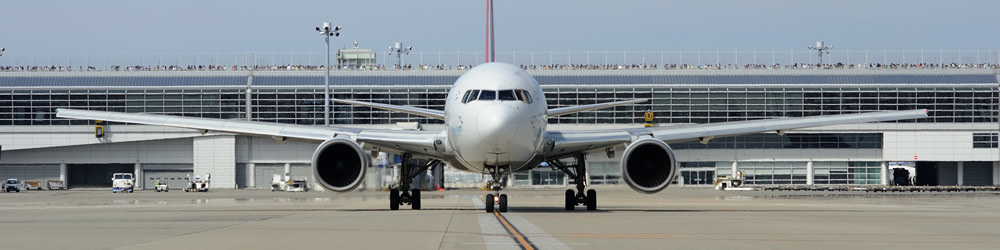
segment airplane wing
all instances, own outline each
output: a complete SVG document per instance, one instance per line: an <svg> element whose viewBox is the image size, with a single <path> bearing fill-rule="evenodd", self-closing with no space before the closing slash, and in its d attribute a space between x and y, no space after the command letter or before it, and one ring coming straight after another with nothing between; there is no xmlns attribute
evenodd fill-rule
<svg viewBox="0 0 1000 250"><path fill-rule="evenodd" d="M319 143L341 135L350 137L360 143L365 143L366 150L375 147L388 152L410 152L435 157L442 156L435 143L442 131L408 131L364 129L337 127L327 127L250 121L233 119L220 119L163 115L140 113L130 113L66 109L57 109L56 116L62 118L97 120L194 129L203 133L212 132L224 132L245 135L270 137L282 142L287 139Z"/></svg>
<svg viewBox="0 0 1000 250"><path fill-rule="evenodd" d="M444 120L444 112L440 110L422 108L406 106L393 105L389 104L366 102L352 100L338 99L330 99L336 102L345 103L355 105L365 106L375 108L405 113L422 116L434 119Z"/></svg>
<svg viewBox="0 0 1000 250"><path fill-rule="evenodd" d="M648 99L635 99L633 100L629 100L613 102L598 103L585 105L567 107L550 109L549 110L548 116L551 117L585 111L612 107L621 105L637 103L644 102Z"/></svg>
<svg viewBox="0 0 1000 250"><path fill-rule="evenodd" d="M631 100L620 101L592 104L549 109L547 116L552 117L585 111L600 109L622 105L629 104L639 103L648 101L646 99L635 99Z"/></svg>
<svg viewBox="0 0 1000 250"><path fill-rule="evenodd" d="M699 140L706 143L714 138L726 137L767 132L776 132L780 134L793 129L834 125L898 120L913 119L927 117L927 110L920 110L875 112L835 115L788 118L783 118L689 125L662 127L591 131L551 131L547 133L547 140L552 143L545 150L546 156L557 156L595 149L629 142L645 136L651 137L671 143Z"/></svg>

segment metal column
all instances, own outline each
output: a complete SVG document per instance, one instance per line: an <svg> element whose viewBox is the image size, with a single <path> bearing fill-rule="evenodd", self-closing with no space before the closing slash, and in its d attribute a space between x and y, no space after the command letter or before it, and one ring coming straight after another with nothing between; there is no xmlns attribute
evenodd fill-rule
<svg viewBox="0 0 1000 250"><path fill-rule="evenodd" d="M880 164L881 186L882 185L889 185L888 176L888 166L887 162L883 161Z"/></svg>
<svg viewBox="0 0 1000 250"><path fill-rule="evenodd" d="M957 161L957 185L960 186L964 185L964 162L959 161L958 163Z"/></svg>
<svg viewBox="0 0 1000 250"><path fill-rule="evenodd" d="M134 188L136 190L142 190L142 189L144 185L144 181L142 163L135 163L134 166L134 173L135 177Z"/></svg>
<svg viewBox="0 0 1000 250"><path fill-rule="evenodd" d="M806 167L807 177L806 184L809 185L814 185L814 165L812 160L808 161Z"/></svg>

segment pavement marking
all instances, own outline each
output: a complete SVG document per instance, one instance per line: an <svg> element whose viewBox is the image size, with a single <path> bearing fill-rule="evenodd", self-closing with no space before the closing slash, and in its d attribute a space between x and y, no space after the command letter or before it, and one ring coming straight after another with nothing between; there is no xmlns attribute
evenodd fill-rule
<svg viewBox="0 0 1000 250"><path fill-rule="evenodd" d="M512 238L517 242L522 249L528 250L532 250L536 249L534 245L498 211L494 211L493 214Z"/></svg>
<svg viewBox="0 0 1000 250"><path fill-rule="evenodd" d="M535 248L556 249L571 249L570 247L544 231L521 216L515 213L506 213L505 218L513 225L517 225L517 229L524 235L530 235L530 241Z"/></svg>
<svg viewBox="0 0 1000 250"><path fill-rule="evenodd" d="M537 249L541 247L548 249L570 249L567 245L558 240L527 220L523 217L514 213L508 213L504 214L497 212L490 214L480 214L479 217L480 226L488 249ZM485 210L485 202L479 197L471 199L475 208ZM527 235L531 236L530 240Z"/></svg>
<svg viewBox="0 0 1000 250"><path fill-rule="evenodd" d="M515 242L513 240L495 217L489 214L481 213L478 216L479 224L483 235L483 239L487 249L492 250L521 249L521 247ZM478 198L470 198L475 208L481 210L485 209L484 201Z"/></svg>

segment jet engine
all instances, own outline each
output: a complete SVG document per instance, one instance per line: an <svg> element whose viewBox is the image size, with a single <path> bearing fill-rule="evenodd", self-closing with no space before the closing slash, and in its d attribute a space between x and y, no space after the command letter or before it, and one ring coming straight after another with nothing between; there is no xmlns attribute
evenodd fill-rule
<svg viewBox="0 0 1000 250"><path fill-rule="evenodd" d="M676 159L672 150L666 143L661 140L649 138L644 138L631 143L625 150L621 162L623 177L628 186L636 191L644 193L655 193L660 191L667 187L676 177L678 169Z"/></svg>
<svg viewBox="0 0 1000 250"><path fill-rule="evenodd" d="M314 174L317 178L318 182L326 189L339 192L350 191L358 187L363 181L365 177L366 168L369 164L369 160L359 144L351 140L340 138L334 138L326 141L319 145L313 156L312 166Z"/></svg>

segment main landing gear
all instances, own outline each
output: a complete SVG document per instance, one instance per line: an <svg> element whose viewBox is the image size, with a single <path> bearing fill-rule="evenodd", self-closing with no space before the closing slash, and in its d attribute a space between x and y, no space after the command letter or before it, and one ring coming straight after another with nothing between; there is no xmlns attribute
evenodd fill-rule
<svg viewBox="0 0 1000 250"><path fill-rule="evenodd" d="M586 175L585 155L579 154L574 156L576 162L572 164L565 163L558 159L548 161L549 165L559 169L573 179L576 185L576 191L568 188L565 192L565 210L575 210L576 205L585 205L588 211L596 210L597 205L596 196L597 198L596 191L592 189L586 191L586 195L584 192L587 173Z"/></svg>
<svg viewBox="0 0 1000 250"><path fill-rule="evenodd" d="M493 213L495 210L499 212L507 212L508 204L508 199L506 194L499 194L503 187L503 182L501 181L509 172L509 168L505 169L504 167L492 166L487 166L486 169L490 173L492 180L486 186L494 193L490 194L487 194L485 198L485 209L487 213Z"/></svg>
<svg viewBox="0 0 1000 250"><path fill-rule="evenodd" d="M412 159L412 155L408 153L402 155L402 162L400 165L400 178L398 188L391 189L389 198L390 204L390 210L398 210L400 205L410 205L412 209L417 210L421 209L420 189L417 188L410 190L413 178L433 166L438 165L439 160L429 160L421 166L415 166L409 161Z"/></svg>

